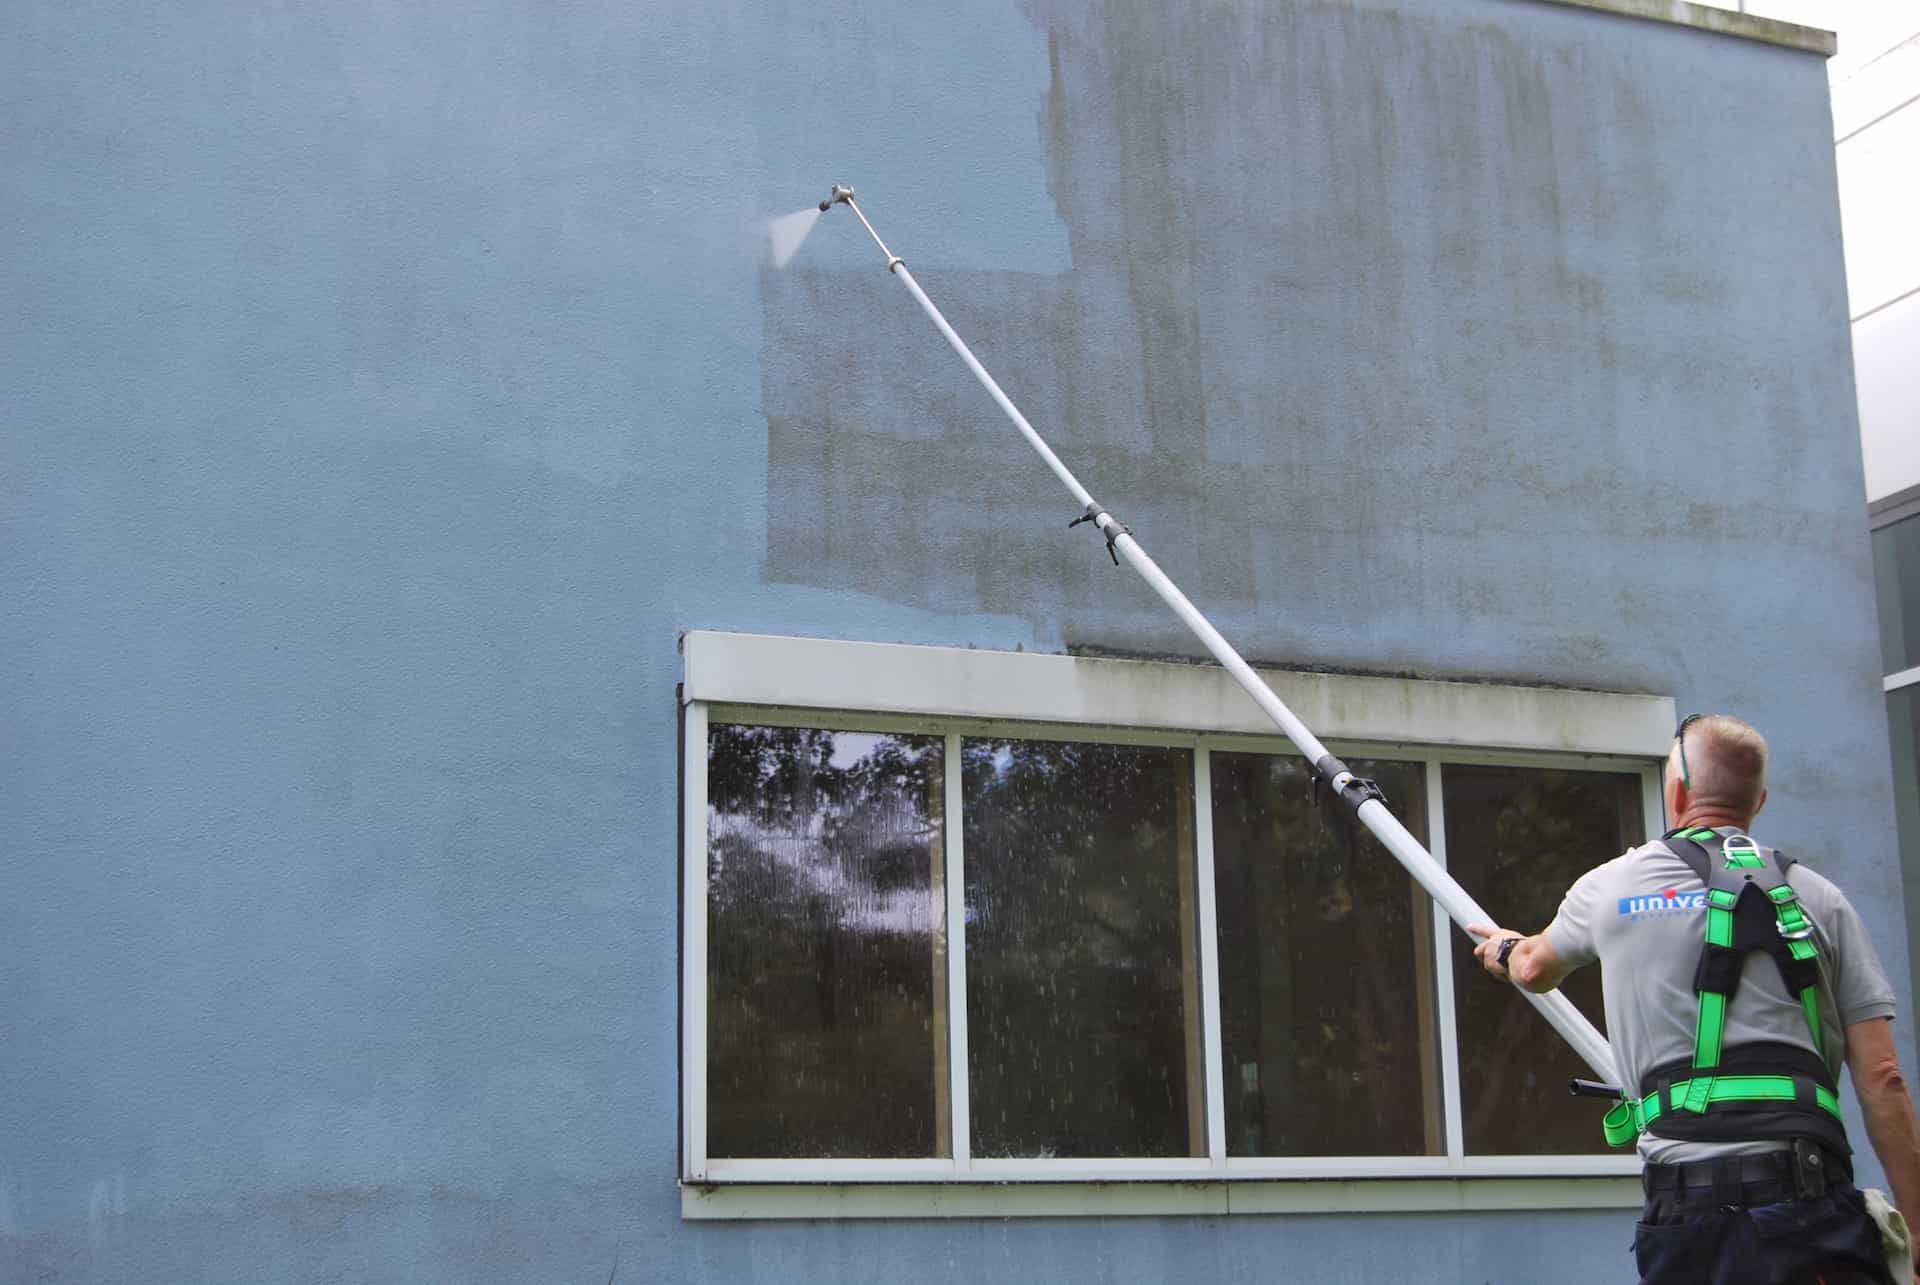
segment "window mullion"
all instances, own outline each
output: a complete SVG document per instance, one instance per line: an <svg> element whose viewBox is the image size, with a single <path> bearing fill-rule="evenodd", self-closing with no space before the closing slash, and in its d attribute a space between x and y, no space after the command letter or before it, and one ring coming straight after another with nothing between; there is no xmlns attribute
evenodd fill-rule
<svg viewBox="0 0 1920 1285"><path fill-rule="evenodd" d="M1657 767L1647 767L1642 769L1643 838L1640 842L1656 837L1666 829L1665 804L1662 782L1662 769Z"/></svg>
<svg viewBox="0 0 1920 1285"><path fill-rule="evenodd" d="M1435 995L1439 1032L1445 1123L1446 1154L1453 1163L1459 1164L1465 1156L1458 1027L1453 975L1452 920L1437 900L1432 904ZM1444 870L1447 860L1442 768L1438 758L1425 759L1428 848L1436 861Z"/></svg>
<svg viewBox="0 0 1920 1285"><path fill-rule="evenodd" d="M1226 1168L1223 1053L1220 996L1210 752L1203 741L1194 752L1195 843L1204 1054L1207 1154L1214 1169Z"/></svg>
<svg viewBox="0 0 1920 1285"><path fill-rule="evenodd" d="M950 1108L952 1129L951 1150L955 1169L963 1172L971 1169L968 1049L967 966L965 911L965 888L962 801L962 736L950 732L946 737L943 757L945 784L945 903L946 915Z"/></svg>
<svg viewBox="0 0 1920 1285"><path fill-rule="evenodd" d="M684 713L684 802L682 1002L683 1078L682 1122L684 1176L693 1182L705 1179L707 1168L707 947L708 925L707 889L708 873L707 834L708 743L706 705L698 701L687 704Z"/></svg>

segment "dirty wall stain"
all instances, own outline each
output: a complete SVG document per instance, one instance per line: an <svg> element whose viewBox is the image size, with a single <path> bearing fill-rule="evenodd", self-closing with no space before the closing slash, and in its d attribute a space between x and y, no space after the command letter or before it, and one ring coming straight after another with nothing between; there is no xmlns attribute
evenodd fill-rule
<svg viewBox="0 0 1920 1285"><path fill-rule="evenodd" d="M1652 140L1666 127L1635 69L1572 40L1561 46L1382 6L1031 2L1027 12L1047 38L1051 85L1035 109L1052 199L1070 239L1072 269L1060 276L916 266L921 283L1069 466L1206 609L1261 622L1253 646L1304 659L1367 655L1369 664L1434 663L1433 636L1492 616L1536 629L1535 651L1577 657L1580 640L1609 635L1622 605L1563 574L1598 557L1636 563L1670 525L1656 502L1646 530L1622 529L1621 505L1669 493L1673 426L1688 425L1687 450L1718 455L1742 433L1729 390L1758 404L1780 387L1720 324L1741 260L1697 253L1711 237ZM1097 642L1141 633L1097 540L1075 549L1062 531L1073 505L878 261L872 271L764 273L763 403L767 420L766 580L865 592L915 606L1026 615L1041 634ZM1777 475L1722 471L1730 520L1696 511L1689 521L1732 531L1742 487L1777 494ZM1621 582L1660 599L1659 567ZM1504 563L1488 567L1471 550L1496 546Z"/></svg>

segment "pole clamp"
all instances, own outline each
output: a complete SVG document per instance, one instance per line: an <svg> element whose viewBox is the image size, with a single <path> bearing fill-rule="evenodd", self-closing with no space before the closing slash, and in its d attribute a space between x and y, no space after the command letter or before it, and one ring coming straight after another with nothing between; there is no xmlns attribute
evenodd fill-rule
<svg viewBox="0 0 1920 1285"><path fill-rule="evenodd" d="M1322 788L1343 802L1351 812L1357 813L1360 807L1371 798L1385 804L1386 798L1376 781L1356 776L1345 763L1332 754L1327 754L1315 763L1312 787L1313 801L1317 806Z"/></svg>
<svg viewBox="0 0 1920 1285"><path fill-rule="evenodd" d="M1083 515L1074 519L1068 524L1070 529L1083 523L1092 522L1098 523L1100 518L1104 516L1109 520L1101 529L1105 537L1107 550L1115 566L1120 565L1115 544L1118 534L1132 534L1132 528L1112 518L1111 514L1095 503L1089 502Z"/></svg>

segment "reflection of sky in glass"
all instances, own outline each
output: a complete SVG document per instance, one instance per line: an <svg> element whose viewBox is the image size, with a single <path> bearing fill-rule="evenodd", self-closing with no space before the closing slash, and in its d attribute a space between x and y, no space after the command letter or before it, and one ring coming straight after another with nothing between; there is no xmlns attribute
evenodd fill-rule
<svg viewBox="0 0 1920 1285"><path fill-rule="evenodd" d="M833 733L831 753L829 759L830 766L843 770L851 768L863 758L872 753L882 738L877 734L850 732Z"/></svg>
<svg viewBox="0 0 1920 1285"><path fill-rule="evenodd" d="M795 844L791 832L761 825L741 816L722 817L710 813L711 839L736 838L754 846L775 864L792 873L807 890L829 895L841 913L842 921L852 926L918 933L928 928L930 916L924 890L876 891L858 870L850 870L840 863L823 860L811 845Z"/></svg>
<svg viewBox="0 0 1920 1285"><path fill-rule="evenodd" d="M738 840L787 873L806 891L829 896L841 925L863 930L925 935L942 916L924 888L876 889L860 864L835 860L823 845L828 826L845 816L832 807L814 807L770 823L748 811L724 811L710 803L707 811L711 869L716 870L725 862L720 850L722 840ZM911 763L918 765L939 742L916 743L915 739L879 733L830 732L829 766L842 771L853 770L883 746L897 750ZM887 818L910 832L928 823L923 816L906 817L896 814Z"/></svg>

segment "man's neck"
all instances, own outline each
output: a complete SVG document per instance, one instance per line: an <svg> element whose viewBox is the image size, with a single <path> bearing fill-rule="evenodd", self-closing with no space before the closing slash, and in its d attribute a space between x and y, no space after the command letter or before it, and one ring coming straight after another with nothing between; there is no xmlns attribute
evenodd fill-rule
<svg viewBox="0 0 1920 1285"><path fill-rule="evenodd" d="M1687 812L1676 825L1681 829L1730 827L1746 833L1750 825L1751 818L1715 808L1700 808Z"/></svg>

